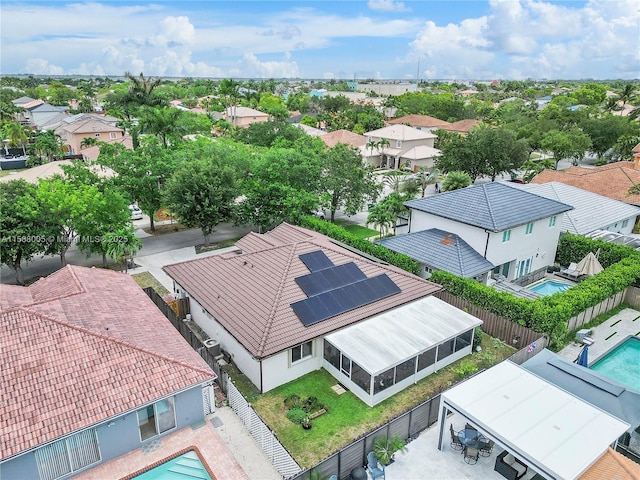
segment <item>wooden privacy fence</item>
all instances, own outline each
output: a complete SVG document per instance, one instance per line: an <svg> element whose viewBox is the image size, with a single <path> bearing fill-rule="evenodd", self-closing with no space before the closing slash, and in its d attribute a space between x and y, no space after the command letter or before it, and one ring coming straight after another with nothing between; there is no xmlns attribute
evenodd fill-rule
<svg viewBox="0 0 640 480"><path fill-rule="evenodd" d="M323 478L335 475L339 478L348 478L352 470L357 467L361 467L367 463L366 456L373 448L374 440L379 437L388 438L398 435L404 440L410 440L418 436L421 431L435 424L438 420L438 412L440 404L440 395L437 395L375 429L369 432L325 459L315 466L292 477L291 480L310 480L313 470L321 475L317 478Z"/></svg>
<svg viewBox="0 0 640 480"><path fill-rule="evenodd" d="M217 374L219 370L215 357L219 350L219 345L217 349L205 345L206 338L202 338L203 335L198 332L199 328L193 321L185 321L190 311L189 302L188 298L179 299L175 300L178 312L177 314L151 286L143 289L145 292L158 308L189 344L205 361Z"/></svg>
<svg viewBox="0 0 640 480"><path fill-rule="evenodd" d="M434 293L434 296L482 320L483 324L481 327L482 331L493 337L498 338L507 344L519 349L531 344L536 341L544 335L488 311L454 295L445 290Z"/></svg>

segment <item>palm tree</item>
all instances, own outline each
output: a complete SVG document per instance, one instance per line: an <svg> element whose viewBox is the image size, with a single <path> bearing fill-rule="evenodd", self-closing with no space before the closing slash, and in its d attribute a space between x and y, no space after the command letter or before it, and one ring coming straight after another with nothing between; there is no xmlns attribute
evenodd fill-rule
<svg viewBox="0 0 640 480"><path fill-rule="evenodd" d="M631 100L635 96L636 85L632 83L626 83L623 88L617 99L622 101L622 108L624 108L627 102Z"/></svg>
<svg viewBox="0 0 640 480"><path fill-rule="evenodd" d="M80 148L83 149L88 147L97 145L98 141L95 137L86 137L84 138L83 138L80 144Z"/></svg>
<svg viewBox="0 0 640 480"><path fill-rule="evenodd" d="M181 129L178 122L183 112L175 108L148 108L143 110L139 124L142 132L156 135L161 141L165 149L169 146L168 141L169 137L179 138Z"/></svg>
<svg viewBox="0 0 640 480"><path fill-rule="evenodd" d="M138 78L129 72L125 72L124 77L131 82L128 93L125 97L126 102L138 106L162 106L165 102L154 92L161 83L162 79L158 78L153 79L145 78L143 73L140 73Z"/></svg>
<svg viewBox="0 0 640 480"><path fill-rule="evenodd" d="M393 225L396 220L395 216L390 210L386 208L382 205L376 205L370 209L366 221L367 227L370 223L379 228L380 234L380 239L384 236L386 231L388 231Z"/></svg>
<svg viewBox="0 0 640 480"><path fill-rule="evenodd" d="M450 191L465 188L473 183L471 177L465 172L455 171L449 173L443 182L442 191Z"/></svg>
<svg viewBox="0 0 640 480"><path fill-rule="evenodd" d="M382 138L376 142L376 148L381 156L381 160L384 156L384 151L385 147L389 147L390 146L390 142L386 139Z"/></svg>
<svg viewBox="0 0 640 480"><path fill-rule="evenodd" d="M223 95L223 103L226 108L226 113L232 115L232 124L235 128L236 124L236 119L235 110L237 102L238 94L238 90L240 86L239 82L232 79L223 79L220 84L218 91L219 95Z"/></svg>
<svg viewBox="0 0 640 480"><path fill-rule="evenodd" d="M421 191L421 196L425 197L427 186L435 184L439 182L443 179L443 176L438 169L432 169L429 173L426 169L426 167L419 167L415 177L418 185Z"/></svg>
<svg viewBox="0 0 640 480"><path fill-rule="evenodd" d="M400 192L400 188L403 182L404 174L398 171L390 172L383 177L383 183L391 188L392 192L398 193Z"/></svg>
<svg viewBox="0 0 640 480"><path fill-rule="evenodd" d="M29 137L25 130L23 126L17 122L9 122L4 125L2 131L4 138L8 139L8 145L14 147L21 147L23 151L23 155L27 156L26 155L25 143L28 141Z"/></svg>

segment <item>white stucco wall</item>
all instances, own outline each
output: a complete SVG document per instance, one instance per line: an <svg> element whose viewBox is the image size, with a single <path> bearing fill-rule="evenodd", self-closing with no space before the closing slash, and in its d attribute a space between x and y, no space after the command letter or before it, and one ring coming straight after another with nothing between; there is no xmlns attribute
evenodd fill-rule
<svg viewBox="0 0 640 480"><path fill-rule="evenodd" d="M262 391L266 392L281 385L291 381L313 371L321 368L323 364L322 338L313 339L312 355L292 364L290 360L290 350L285 351L269 357L262 360L263 378L263 386Z"/></svg>
<svg viewBox="0 0 640 480"><path fill-rule="evenodd" d="M503 242L503 232L493 233L480 228L465 224L417 210L412 210L410 220L410 232L415 232L433 228L438 228L458 235L463 239L475 250L496 266L509 262L513 262L509 272L509 279L516 278L518 261L532 257L531 271L550 265L554 263L558 240L561 230L563 214L556 215L555 226L549 227L549 217L534 222L532 234L526 235L526 224L511 229L511 236L509 241Z"/></svg>
<svg viewBox="0 0 640 480"><path fill-rule="evenodd" d="M632 233L636 220L637 216L631 216L626 219L622 219L617 222L603 226L600 229L614 232L624 234ZM623 225L626 220L627 223L624 227Z"/></svg>

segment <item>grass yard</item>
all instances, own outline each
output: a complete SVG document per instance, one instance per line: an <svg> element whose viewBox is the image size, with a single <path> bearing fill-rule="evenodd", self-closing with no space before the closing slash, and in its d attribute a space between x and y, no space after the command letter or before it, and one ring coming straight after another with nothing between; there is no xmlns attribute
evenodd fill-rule
<svg viewBox="0 0 640 480"><path fill-rule="evenodd" d="M143 273L132 274L131 276L141 288L151 287L161 296L171 293L149 272L141 272Z"/></svg>
<svg viewBox="0 0 640 480"><path fill-rule="evenodd" d="M427 399L450 387L463 377L464 366L468 367L471 361L478 369L488 368L515 353L515 349L496 339L483 335L481 352L466 357L420 381L374 407L369 407L349 391L339 396L330 388L338 382L324 369L314 372L259 396L252 401L253 406L276 434L278 438L303 468L309 468L355 439ZM292 394L296 394L302 397L314 396L327 407L328 413L313 420L313 428L309 430L303 429L286 418L285 398Z"/></svg>
<svg viewBox="0 0 640 480"><path fill-rule="evenodd" d="M367 239L374 236L379 235L379 231L374 230L360 225L351 224L345 225L342 227L351 234L355 236L360 239Z"/></svg>

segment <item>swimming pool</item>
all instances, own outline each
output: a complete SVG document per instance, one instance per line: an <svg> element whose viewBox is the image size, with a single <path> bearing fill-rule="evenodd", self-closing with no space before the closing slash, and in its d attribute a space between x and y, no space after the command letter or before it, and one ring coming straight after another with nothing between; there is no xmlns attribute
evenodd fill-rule
<svg viewBox="0 0 640 480"><path fill-rule="evenodd" d="M590 368L618 382L634 389L640 392L640 338L632 336L619 344L588 368Z"/></svg>
<svg viewBox="0 0 640 480"><path fill-rule="evenodd" d="M544 280L540 282L527 287L529 289L541 295L546 296L554 294L559 292L563 292L567 290L574 285L566 283L552 280Z"/></svg>
<svg viewBox="0 0 640 480"><path fill-rule="evenodd" d="M207 471L198 454L193 449L189 451L163 463L139 475L132 477L136 480L200 480L213 480Z"/></svg>

